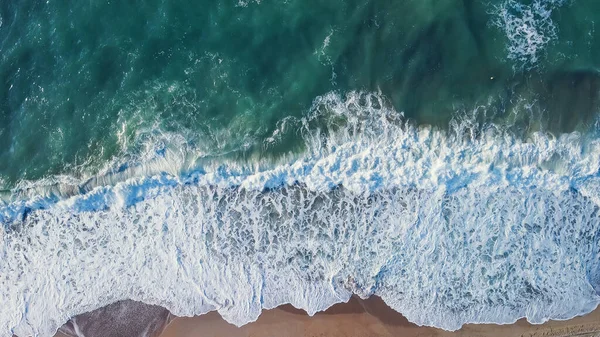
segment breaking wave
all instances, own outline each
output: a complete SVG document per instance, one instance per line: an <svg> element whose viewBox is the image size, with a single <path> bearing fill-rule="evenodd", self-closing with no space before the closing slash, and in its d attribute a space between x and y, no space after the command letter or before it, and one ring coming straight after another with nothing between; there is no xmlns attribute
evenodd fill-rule
<svg viewBox="0 0 600 337"><path fill-rule="evenodd" d="M476 124L476 118L455 118L448 130L413 125L392 109L381 95L355 92L344 95L333 93L317 98L307 118L283 120L268 142L274 142L287 133L300 133L307 144L303 153L271 163L212 163L178 175L160 169L134 171L150 175L131 175L109 184L98 183L73 195L44 195L6 202L0 209L0 275L5 286L0 289L0 336L23 335L51 336L69 317L127 298L160 305L183 317L218 310L227 321L240 325L256 320L262 310L289 303L312 314L349 299L353 293L365 298L375 294L414 323L456 331L465 323L509 323L523 317L536 324L551 319L566 319L592 311L600 302L600 141L597 128L555 136L538 131L522 138L495 124ZM179 165L177 151L165 151L159 160L166 165Z"/></svg>

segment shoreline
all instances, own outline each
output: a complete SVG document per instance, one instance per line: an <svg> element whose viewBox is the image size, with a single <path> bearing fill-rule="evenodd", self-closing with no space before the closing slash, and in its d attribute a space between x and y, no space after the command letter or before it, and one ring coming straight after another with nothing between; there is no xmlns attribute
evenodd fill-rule
<svg viewBox="0 0 600 337"><path fill-rule="evenodd" d="M266 336L289 337L313 336L326 337L390 337L394 336L411 337L518 337L526 336L565 337L571 336L586 337L600 337L600 307L588 314L563 321L551 321L538 325L532 325L523 318L512 324L466 324L461 329L452 332L430 327L422 327L410 322L403 316L389 307L377 295L365 300L353 296L348 303L337 304L311 317L304 311L287 304L268 310L264 310L257 321L249 323L239 328L227 322L215 311L200 316L190 317L176 317L163 308L132 301L123 301L76 317L63 326L54 337L74 337L81 333L87 337L134 336L161 337L215 337L220 336L235 337Z"/></svg>

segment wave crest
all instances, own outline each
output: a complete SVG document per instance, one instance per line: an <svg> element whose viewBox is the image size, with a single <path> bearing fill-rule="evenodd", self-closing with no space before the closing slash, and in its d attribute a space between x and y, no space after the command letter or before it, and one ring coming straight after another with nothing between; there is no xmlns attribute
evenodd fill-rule
<svg viewBox="0 0 600 337"><path fill-rule="evenodd" d="M300 158L293 156L274 164L213 163L181 176L166 173L129 179L66 198L42 197L8 203L0 209L0 253L0 275L7 286L0 290L4 305L0 310L0 334L51 335L68 317L126 298L164 306L177 315L196 315L217 309L227 321L240 325L255 320L263 309L289 303L312 314L357 294L365 298L375 293L414 323L454 330L469 322L509 323L523 317L536 324L551 319L565 319L592 311L600 301L599 201L600 142L594 134L569 133L555 137L537 131L524 140L495 125L480 125L472 118L455 119L449 131L414 126L393 110L380 94L350 93L344 96L334 93L317 98L307 118L282 121L272 141L277 143L277 134L301 133L307 148Z"/></svg>

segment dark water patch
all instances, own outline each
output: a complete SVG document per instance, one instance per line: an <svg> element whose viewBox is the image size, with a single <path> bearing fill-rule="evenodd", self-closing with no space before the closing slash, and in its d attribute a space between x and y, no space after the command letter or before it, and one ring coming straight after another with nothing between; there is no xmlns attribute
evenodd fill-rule
<svg viewBox="0 0 600 337"><path fill-rule="evenodd" d="M543 92L541 102L547 112L548 122L552 131L559 130L574 130L583 125L590 124L597 115L600 107L599 103L600 87L600 72L593 70L579 70L581 71L564 72L560 72L551 75Z"/></svg>

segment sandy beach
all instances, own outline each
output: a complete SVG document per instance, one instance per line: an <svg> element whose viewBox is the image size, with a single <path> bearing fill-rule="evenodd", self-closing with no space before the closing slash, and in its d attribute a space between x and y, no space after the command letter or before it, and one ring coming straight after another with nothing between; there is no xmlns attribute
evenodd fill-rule
<svg viewBox="0 0 600 337"><path fill-rule="evenodd" d="M265 310L257 321L239 328L226 322L216 311L197 317L175 317L162 308L131 301L120 302L93 312L78 316L62 327L55 337L138 337L302 337L481 337L561 337L572 336L585 337L600 336L600 308L583 317L579 317L566 321L550 321L541 325L532 325L522 319L513 324L505 325L481 324L470 324L455 332L450 332L434 328L417 326L390 308L378 297L362 300L355 297L347 303L335 305L326 311L310 317L302 310L286 305L270 310Z"/></svg>
<svg viewBox="0 0 600 337"><path fill-rule="evenodd" d="M349 303L336 305L324 312L311 317L304 312L288 305L263 312L258 321L239 328L227 323L215 312L200 317L190 318L176 318L167 327L160 337L215 337L220 336L243 337L348 337L389 337L393 336L412 337L514 337L527 336L533 337L542 336L548 337L579 336L600 336L600 309L584 317L580 317L567 321L551 321L541 325L531 325L524 320L508 325L467 325L455 333L433 328L416 326L401 315L390 308L378 296L366 300L352 298Z"/></svg>

